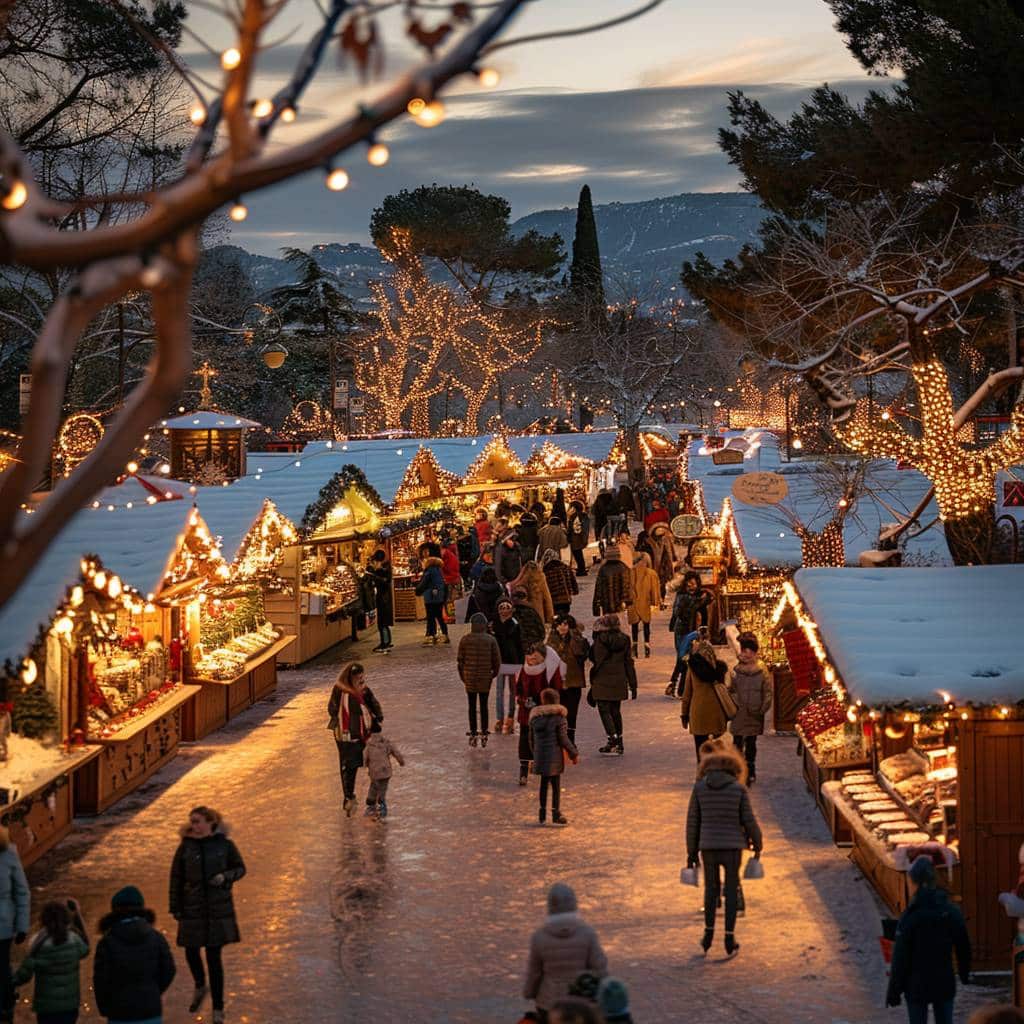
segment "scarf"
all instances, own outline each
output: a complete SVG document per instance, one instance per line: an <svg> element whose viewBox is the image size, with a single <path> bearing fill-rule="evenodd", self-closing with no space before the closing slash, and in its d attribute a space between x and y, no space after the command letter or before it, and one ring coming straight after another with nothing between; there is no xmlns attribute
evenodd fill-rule
<svg viewBox="0 0 1024 1024"><path fill-rule="evenodd" d="M368 713L363 700L360 695L343 691L340 712L341 710L338 739L343 742L365 742L369 734L369 726L367 720ZM357 705L356 716L356 722L352 723L352 713L350 701L355 701ZM353 724L357 727L354 733L352 729Z"/></svg>

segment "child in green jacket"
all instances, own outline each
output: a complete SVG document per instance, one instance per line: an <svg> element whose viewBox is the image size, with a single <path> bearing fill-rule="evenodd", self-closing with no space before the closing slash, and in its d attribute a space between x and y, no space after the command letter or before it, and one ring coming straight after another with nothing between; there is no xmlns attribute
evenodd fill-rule
<svg viewBox="0 0 1024 1024"><path fill-rule="evenodd" d="M35 977L35 988L32 1009L36 1013L38 1024L75 1024L79 1015L80 999L79 964L89 953L88 939L77 902L70 898L67 903L51 902L44 906L41 915L42 928L32 941L28 953L12 978L16 987Z"/></svg>

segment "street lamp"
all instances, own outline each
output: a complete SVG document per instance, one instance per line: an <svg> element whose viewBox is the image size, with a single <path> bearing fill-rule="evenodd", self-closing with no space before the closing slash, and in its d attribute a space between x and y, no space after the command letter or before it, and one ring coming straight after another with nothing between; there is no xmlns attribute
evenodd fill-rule
<svg viewBox="0 0 1024 1024"><path fill-rule="evenodd" d="M271 369L278 369L283 365L288 355L288 351L283 345L276 341L272 341L266 345L261 349L260 354L266 366Z"/></svg>

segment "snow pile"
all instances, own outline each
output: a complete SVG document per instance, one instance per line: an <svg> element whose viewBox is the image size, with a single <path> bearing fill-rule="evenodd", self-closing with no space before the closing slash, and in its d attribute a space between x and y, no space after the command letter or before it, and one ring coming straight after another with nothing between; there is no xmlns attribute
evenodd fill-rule
<svg viewBox="0 0 1024 1024"><path fill-rule="evenodd" d="M8 803L14 803L80 764L85 753L96 750L96 746L85 748L73 748L69 754L59 744L45 745L38 741L12 733L8 740L8 761L0 766L0 788L7 791Z"/></svg>
<svg viewBox="0 0 1024 1024"><path fill-rule="evenodd" d="M943 691L956 703L1011 704L1024 700L1024 661L1021 657L1019 639L1024 566L1003 565L964 568L838 569L805 569L797 572L794 582L851 697L870 706L904 703L914 707L944 704Z"/></svg>

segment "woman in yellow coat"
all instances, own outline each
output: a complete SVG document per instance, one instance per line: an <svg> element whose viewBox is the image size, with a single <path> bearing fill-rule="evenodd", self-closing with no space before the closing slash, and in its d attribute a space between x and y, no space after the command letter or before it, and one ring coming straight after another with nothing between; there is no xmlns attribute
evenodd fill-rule
<svg viewBox="0 0 1024 1024"><path fill-rule="evenodd" d="M643 627L645 657L649 658L651 654L650 640L651 636L651 621L654 609L660 607L660 580L653 568L650 557L646 552L641 552L636 555L632 572L633 580L634 600L628 612L632 635L632 647L634 659L638 657L639 633L641 623Z"/></svg>

